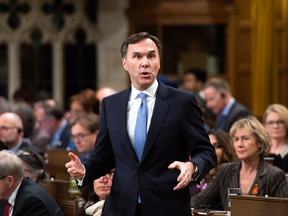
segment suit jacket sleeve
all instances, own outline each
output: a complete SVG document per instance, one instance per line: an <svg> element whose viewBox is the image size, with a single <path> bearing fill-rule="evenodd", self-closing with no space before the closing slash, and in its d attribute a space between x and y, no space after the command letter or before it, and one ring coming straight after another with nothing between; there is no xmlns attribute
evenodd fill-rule
<svg viewBox="0 0 288 216"><path fill-rule="evenodd" d="M82 187L83 187L95 179L99 178L107 173L115 167L115 161L113 149L111 143L107 126L105 107L105 99L102 100L99 128L99 131L95 145L92 153L88 161L83 163L85 167L86 171L85 178L84 176Z"/></svg>
<svg viewBox="0 0 288 216"><path fill-rule="evenodd" d="M198 106L195 98L193 94L189 94L187 98L186 102L183 107L182 118L182 129L184 136L185 140L187 143L190 151L191 161L195 162L198 166L200 170L200 176L199 180L203 178L209 171L211 169L215 166L217 159L214 148L211 144L208 136L206 131L204 127L204 120L203 122L201 111Z"/></svg>

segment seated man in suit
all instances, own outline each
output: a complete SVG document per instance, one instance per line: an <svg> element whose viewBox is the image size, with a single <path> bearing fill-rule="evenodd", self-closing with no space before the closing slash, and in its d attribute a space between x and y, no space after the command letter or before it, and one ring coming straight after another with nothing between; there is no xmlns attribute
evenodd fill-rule
<svg viewBox="0 0 288 216"><path fill-rule="evenodd" d="M12 151L15 155L17 153L19 149L26 148L28 148L43 156L43 152L38 148L35 146L33 146L29 139L27 139L23 138L23 124L21 118L16 114L7 112L0 115L0 140L1 140L7 144L8 150Z"/></svg>
<svg viewBox="0 0 288 216"><path fill-rule="evenodd" d="M229 133L230 128L232 127L233 123L242 118L244 118L251 114L250 110L249 110L243 105L237 102L233 97L228 82L219 78L212 78L206 82L204 86L204 93L206 102L206 106L211 109L213 113L217 115L214 127L215 130L219 128Z"/></svg>
<svg viewBox="0 0 288 216"><path fill-rule="evenodd" d="M11 215L16 216L64 216L60 208L55 201L49 194L46 190L33 181L30 177L24 177L24 170L23 165L20 159L16 155L6 150L0 151L0 215L9 216Z"/></svg>
<svg viewBox="0 0 288 216"><path fill-rule="evenodd" d="M86 160L88 160L91 154L94 147L98 132L99 124L99 116L93 113L84 113L79 116L75 119L71 125L71 132L72 136L71 136L74 141L77 151L81 154L78 156L82 163Z"/></svg>
<svg viewBox="0 0 288 216"><path fill-rule="evenodd" d="M74 142L70 140L71 134L71 130L67 121L64 117L64 111L56 101L52 100L44 100L36 110L36 116L39 123L39 127L51 135L50 139L50 143L52 148L68 148L71 150L76 150Z"/></svg>

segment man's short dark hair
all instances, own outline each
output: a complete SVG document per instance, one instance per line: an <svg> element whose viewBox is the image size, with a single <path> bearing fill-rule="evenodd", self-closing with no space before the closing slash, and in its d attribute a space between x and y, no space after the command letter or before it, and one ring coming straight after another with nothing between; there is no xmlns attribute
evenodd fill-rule
<svg viewBox="0 0 288 216"><path fill-rule="evenodd" d="M41 107L44 109L44 112L46 116L53 116L59 121L63 118L65 113L64 114L64 110L61 107L61 106L56 103L56 104L57 105L53 106L49 104L44 102Z"/></svg>
<svg viewBox="0 0 288 216"><path fill-rule="evenodd" d="M192 69L188 69L185 74L185 75L188 74L194 74L196 78L197 81L203 81L201 82L205 83L207 78L207 74L206 71L200 69L194 68L190 68Z"/></svg>
<svg viewBox="0 0 288 216"><path fill-rule="evenodd" d="M161 43L156 36L150 35L149 33L145 32L140 32L142 33L137 33L130 36L122 43L121 48L121 54L122 58L126 58L127 54L127 52L129 44L135 44L145 39L151 39L156 45L158 50L159 56L160 58L162 51L162 47Z"/></svg>
<svg viewBox="0 0 288 216"><path fill-rule="evenodd" d="M71 128L77 124L79 124L85 128L92 133L99 129L99 116L94 113L84 113L80 115L71 123L70 128Z"/></svg>

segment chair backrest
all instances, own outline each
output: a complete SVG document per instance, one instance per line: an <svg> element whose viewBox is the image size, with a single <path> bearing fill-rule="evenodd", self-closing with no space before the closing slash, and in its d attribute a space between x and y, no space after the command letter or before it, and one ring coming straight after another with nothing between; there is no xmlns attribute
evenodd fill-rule
<svg viewBox="0 0 288 216"><path fill-rule="evenodd" d="M65 149L48 149L48 160L46 160L47 166L47 172L50 178L66 180L68 181L69 177L69 175L65 166L66 163L70 161L70 159L68 155L69 152L73 152L74 154L78 155L80 154L76 151L68 151Z"/></svg>

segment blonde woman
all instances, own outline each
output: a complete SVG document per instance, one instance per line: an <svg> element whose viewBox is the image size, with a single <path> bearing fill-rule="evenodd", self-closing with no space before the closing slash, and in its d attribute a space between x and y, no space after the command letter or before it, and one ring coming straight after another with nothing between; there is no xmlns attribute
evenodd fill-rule
<svg viewBox="0 0 288 216"><path fill-rule="evenodd" d="M288 197L287 184L285 174L283 171L276 167L270 165L263 160L263 157L269 155L270 145L269 137L263 125L254 117L248 115L248 117L237 121L233 125L230 131L230 134L233 139L233 143L236 154L240 160L236 162L229 163L225 163L220 166L219 170L208 186L201 192L191 199L191 203L193 206L202 205L208 205L213 206L220 201L222 202L222 208L218 208L222 210L224 206L228 206L228 197L227 188L241 188L242 194L261 196L267 195L270 197Z"/></svg>

